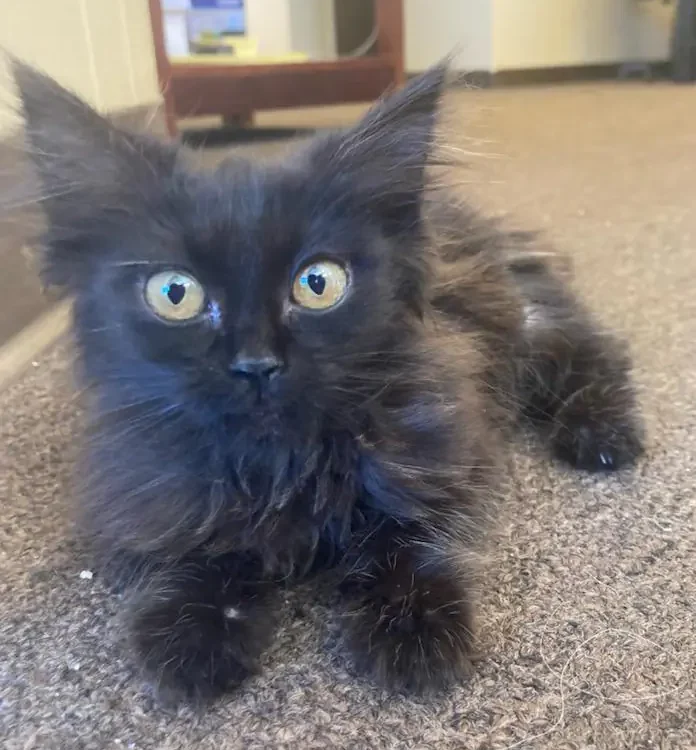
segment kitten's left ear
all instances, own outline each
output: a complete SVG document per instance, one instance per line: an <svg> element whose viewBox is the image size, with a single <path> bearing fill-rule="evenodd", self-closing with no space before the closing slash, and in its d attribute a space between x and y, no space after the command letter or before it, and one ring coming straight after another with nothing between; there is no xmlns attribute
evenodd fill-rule
<svg viewBox="0 0 696 750"><path fill-rule="evenodd" d="M440 104L447 83L448 63L443 62L409 82L401 89L384 97L376 103L358 125L340 137L331 160L333 169L352 176L358 189L373 206L377 205L390 212L410 211L420 206L425 185L425 171L433 153Z"/></svg>
<svg viewBox="0 0 696 750"><path fill-rule="evenodd" d="M39 196L48 214L49 222L68 225L89 218L103 209L126 208L137 203L140 194L159 167L171 168L173 151L149 138L124 132L99 114L79 98L39 71L15 59L10 59L11 66L20 99L29 156L35 167L39 181Z"/></svg>
<svg viewBox="0 0 696 750"><path fill-rule="evenodd" d="M11 64L21 103L28 154L38 181L27 188L26 203L40 202L47 216L47 229L40 241L43 277L48 284L69 285L80 283L81 270L99 261L102 248L132 224L144 221L155 206L159 205L168 179L174 172L176 149L147 136L130 133L120 129L73 94L42 73L12 58Z"/></svg>

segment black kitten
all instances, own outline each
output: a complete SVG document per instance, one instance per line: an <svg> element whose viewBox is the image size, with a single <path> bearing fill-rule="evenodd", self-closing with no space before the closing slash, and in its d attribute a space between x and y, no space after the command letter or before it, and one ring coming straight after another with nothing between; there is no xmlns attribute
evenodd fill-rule
<svg viewBox="0 0 696 750"><path fill-rule="evenodd" d="M254 670L272 632L274 593L280 584L331 561L340 573L346 639L359 666L385 685L417 691L448 685L467 674L472 644L472 586L481 531L494 506L497 471L509 424L524 414L563 460L589 470L614 469L631 462L642 450L627 357L613 339L598 330L530 236L510 234L439 195L427 200L426 175L447 70L439 66L374 106L356 128L311 142L285 163L262 166L232 157L210 174L187 167L182 149L121 131L44 76L16 63L31 154L41 179L49 227L43 243L46 277L75 295L75 328L89 417L83 464L82 522L106 571L132 586L129 602L132 645L146 673L167 699L205 700L236 685Z"/></svg>

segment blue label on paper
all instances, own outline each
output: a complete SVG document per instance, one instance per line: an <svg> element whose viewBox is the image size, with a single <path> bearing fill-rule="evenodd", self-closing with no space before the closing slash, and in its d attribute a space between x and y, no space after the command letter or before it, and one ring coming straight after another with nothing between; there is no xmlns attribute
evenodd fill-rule
<svg viewBox="0 0 696 750"><path fill-rule="evenodd" d="M244 0L191 0L191 7L194 9L221 10L244 10Z"/></svg>

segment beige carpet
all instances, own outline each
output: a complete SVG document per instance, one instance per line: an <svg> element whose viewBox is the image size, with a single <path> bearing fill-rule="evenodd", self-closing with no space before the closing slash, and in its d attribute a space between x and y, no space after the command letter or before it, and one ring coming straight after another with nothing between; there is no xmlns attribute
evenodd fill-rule
<svg viewBox="0 0 696 750"><path fill-rule="evenodd" d="M696 288L696 90L668 85L629 84L464 93L459 98L460 128L493 140L482 148L504 154L500 159L474 160L469 189L484 206L516 215L523 224L547 229L553 240L575 258L579 285L606 322L624 331L633 344L650 436L649 452L636 471L617 477L595 478L574 474L521 446L513 489L506 505L480 605L480 638L485 657L472 681L436 701L421 702L382 693L353 678L341 654L335 651L332 617L303 590L289 600L285 622L262 675L201 718L163 715L142 695L115 637L119 601L103 593L98 579L80 576L83 564L68 540L69 477L79 417L69 384L66 347L54 350L0 397L0 741L7 750L197 749L206 750L412 748L439 750L661 748L696 748Z"/></svg>

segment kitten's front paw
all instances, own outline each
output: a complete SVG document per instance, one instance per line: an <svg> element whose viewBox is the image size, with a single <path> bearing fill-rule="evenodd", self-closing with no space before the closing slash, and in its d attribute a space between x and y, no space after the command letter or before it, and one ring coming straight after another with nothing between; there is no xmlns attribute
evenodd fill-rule
<svg viewBox="0 0 696 750"><path fill-rule="evenodd" d="M137 610L133 618L131 628L132 643L147 680L161 704L172 708L182 703L202 705L237 686L248 676L257 671L258 656L267 640L266 628L248 617L241 608L223 607L200 602L189 603L171 600Z"/></svg>
<svg viewBox="0 0 696 750"><path fill-rule="evenodd" d="M631 393L630 403L626 403L626 392L598 383L585 388L570 399L557 413L551 439L554 452L561 459L579 469L596 472L613 471L633 464L643 451L641 432L637 422Z"/></svg>
<svg viewBox="0 0 696 750"><path fill-rule="evenodd" d="M357 667L381 685L389 688L421 694L439 690L466 679L472 671L472 626L471 607L461 587L444 577L421 579L411 575L401 576L396 571L364 594L347 616L347 639Z"/></svg>

